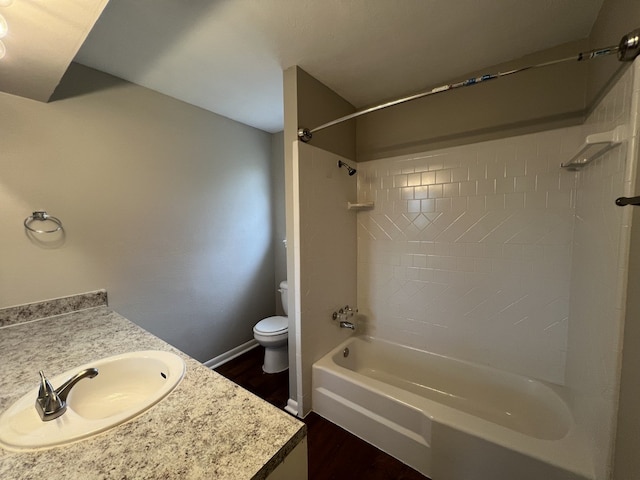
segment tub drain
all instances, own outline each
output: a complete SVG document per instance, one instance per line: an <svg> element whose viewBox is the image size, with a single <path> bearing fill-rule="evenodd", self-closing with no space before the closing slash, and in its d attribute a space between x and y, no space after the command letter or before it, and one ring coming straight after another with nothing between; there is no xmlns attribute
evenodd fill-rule
<svg viewBox="0 0 640 480"><path fill-rule="evenodd" d="M343 351L343 357L348 357L350 352L349 353L349 348L345 348Z"/></svg>

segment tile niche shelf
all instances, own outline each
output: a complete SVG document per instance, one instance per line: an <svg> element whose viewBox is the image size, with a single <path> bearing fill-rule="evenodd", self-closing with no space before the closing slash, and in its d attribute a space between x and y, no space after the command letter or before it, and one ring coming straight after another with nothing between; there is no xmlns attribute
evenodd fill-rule
<svg viewBox="0 0 640 480"><path fill-rule="evenodd" d="M622 143L626 138L626 130L625 126L619 126L610 131L592 134L587 136L584 143L580 147L577 153L567 162L560 165L563 168L574 171L579 170L608 151Z"/></svg>

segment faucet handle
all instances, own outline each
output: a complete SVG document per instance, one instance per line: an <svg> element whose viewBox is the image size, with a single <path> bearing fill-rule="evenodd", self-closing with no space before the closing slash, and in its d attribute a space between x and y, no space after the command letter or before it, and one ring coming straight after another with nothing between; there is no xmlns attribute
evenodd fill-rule
<svg viewBox="0 0 640 480"><path fill-rule="evenodd" d="M348 317L346 318L351 318L356 313L358 313L358 309L356 308L354 309L348 305L347 304L344 308L344 314Z"/></svg>
<svg viewBox="0 0 640 480"><path fill-rule="evenodd" d="M40 379L40 385L38 393L38 398L40 399L49 398L55 394L55 390L53 388L51 384L45 376L43 371L41 370L39 371Z"/></svg>
<svg viewBox="0 0 640 480"><path fill-rule="evenodd" d="M341 308L336 312L333 312L332 317L333 320L338 320L338 319L342 321L346 320L347 318L351 318L356 313L358 313L358 308L354 309L348 305L345 305L345 307Z"/></svg>
<svg viewBox="0 0 640 480"><path fill-rule="evenodd" d="M42 371L39 371L40 379L40 385L36 402L36 408L43 422L48 417L55 418L63 414L66 409L66 404L58 395Z"/></svg>

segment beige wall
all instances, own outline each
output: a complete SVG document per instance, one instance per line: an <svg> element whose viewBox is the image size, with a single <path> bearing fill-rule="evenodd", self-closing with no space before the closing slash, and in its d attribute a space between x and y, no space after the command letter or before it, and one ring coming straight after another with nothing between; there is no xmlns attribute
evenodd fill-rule
<svg viewBox="0 0 640 480"><path fill-rule="evenodd" d="M299 340L302 346L301 350L299 378L302 382L302 396L298 398L303 416L311 410L312 390L312 364L352 334L352 330L339 328L339 322L332 319L332 313L347 305L356 306L357 250L356 211L347 210L347 203L357 201L357 177L348 175L346 171L337 167L337 161L346 159L313 146L298 142L298 152L300 227L298 242L300 249L299 261L300 283L300 305Z"/></svg>
<svg viewBox="0 0 640 480"><path fill-rule="evenodd" d="M289 285L289 380L291 413L303 404L297 405L298 401L302 402L303 393L302 370L302 343L299 325L300 297L300 211L298 158L297 139L298 127L313 128L323 123L350 113L356 110L350 104L295 65L284 71L284 144L286 200L286 234L288 243L287 252L287 274ZM314 135L313 145L350 159L355 158L355 122L347 122L338 126L327 129Z"/></svg>
<svg viewBox="0 0 640 480"><path fill-rule="evenodd" d="M556 65L490 81L484 84L450 91L383 110L357 119L357 160L363 161L442 148L517 135L577 124L581 122L585 106L584 100L586 65L575 62ZM569 43L524 57L515 61L490 67L478 72L471 72L462 78L451 79L452 83L486 73L494 73L572 55L586 48L587 41ZM425 85L426 91L437 85Z"/></svg>
<svg viewBox="0 0 640 480"><path fill-rule="evenodd" d="M50 104L41 103L7 94L0 94L0 171L0 223L3 227L0 243L0 306L3 307L104 288L108 289L110 307L203 362L252 339L252 325L275 311L272 223L271 135L108 75L73 64ZM35 240L24 234L23 219L36 209L44 209L64 222L65 237L38 236Z"/></svg>
<svg viewBox="0 0 640 480"><path fill-rule="evenodd" d="M285 131L284 138L286 149L297 137L298 127L311 129L340 117L354 112L355 108L345 100L299 67L295 66L284 71ZM355 121L349 121L321 131L314 134L312 143L315 146L350 159L355 159L356 155L355 136Z"/></svg>

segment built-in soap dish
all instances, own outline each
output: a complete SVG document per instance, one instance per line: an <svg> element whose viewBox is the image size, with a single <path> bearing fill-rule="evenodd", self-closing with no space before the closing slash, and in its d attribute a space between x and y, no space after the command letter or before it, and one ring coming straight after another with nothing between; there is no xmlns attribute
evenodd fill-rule
<svg viewBox="0 0 640 480"><path fill-rule="evenodd" d="M592 134L587 136L584 142L577 153L567 162L561 164L561 167L570 170L578 170L585 166L605 153L615 147L621 144L626 138L626 130L625 126L619 126L610 131Z"/></svg>

